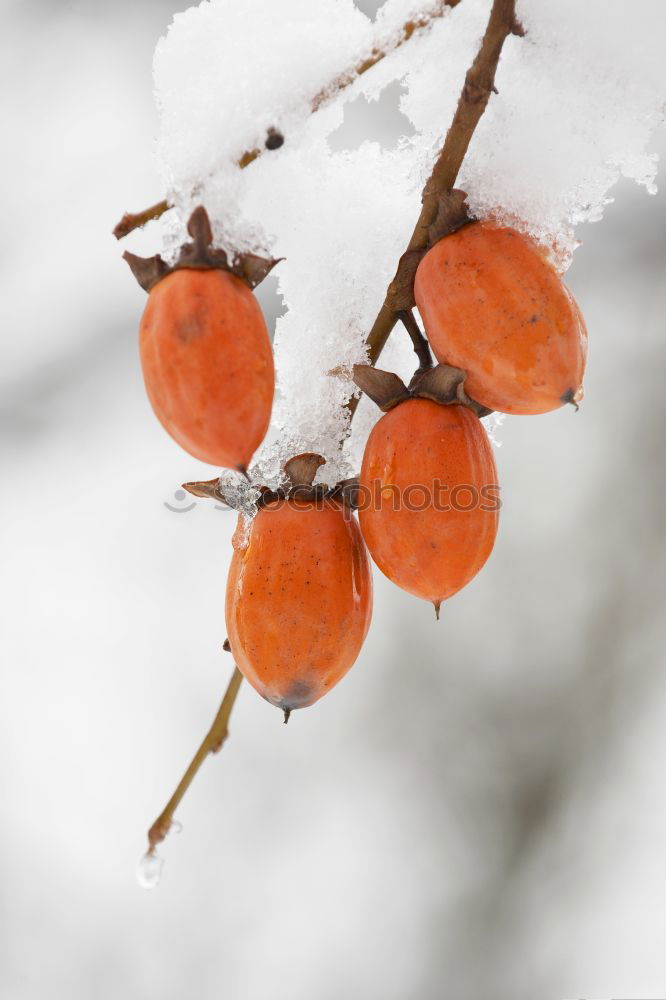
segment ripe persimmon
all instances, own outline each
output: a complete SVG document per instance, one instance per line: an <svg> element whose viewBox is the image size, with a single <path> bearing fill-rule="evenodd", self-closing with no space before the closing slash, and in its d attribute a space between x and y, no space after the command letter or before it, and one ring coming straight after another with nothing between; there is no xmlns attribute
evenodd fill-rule
<svg viewBox="0 0 666 1000"><path fill-rule="evenodd" d="M151 289L140 327L140 353L146 389L154 411L169 434L192 456L216 466L244 469L264 437L270 420L274 388L274 367L268 332L259 306L250 289L236 275L220 270L179 269L161 279Z"/></svg>
<svg viewBox="0 0 666 1000"><path fill-rule="evenodd" d="M490 555L496 536L499 504L496 469L486 432L475 414L462 404L443 405L426 398L411 398L389 409L373 428L365 448L359 483L359 518L363 536L375 563L390 580L410 593L433 603L438 617L440 603L466 585L482 567Z"/></svg>
<svg viewBox="0 0 666 1000"><path fill-rule="evenodd" d="M336 499L303 500L293 496L267 502L256 512L246 541L241 520L234 541L234 552L229 572L226 597L226 622L230 647L241 673L266 700L284 710L286 720L291 710L309 706L329 691L354 664L369 628L372 606L372 581L369 557L355 517Z"/></svg>
<svg viewBox="0 0 666 1000"><path fill-rule="evenodd" d="M467 394L485 407L509 413L536 414L554 410L566 402L577 403L581 398L587 346L586 327L577 303L544 253L532 239L513 229L475 221L438 241L424 256L416 272L414 294L432 350L439 361L465 370Z"/></svg>
<svg viewBox="0 0 666 1000"><path fill-rule="evenodd" d="M184 244L175 263L170 267L158 256L143 259L127 252L124 256L149 298L140 324L140 352L146 390L156 415L169 434L191 455L211 464L244 471L267 430L270 419L274 389L274 368L271 346L263 314L251 290L277 262L249 254L238 255L230 266L225 251L212 248L212 229L203 206L193 212L187 227L194 242Z"/></svg>

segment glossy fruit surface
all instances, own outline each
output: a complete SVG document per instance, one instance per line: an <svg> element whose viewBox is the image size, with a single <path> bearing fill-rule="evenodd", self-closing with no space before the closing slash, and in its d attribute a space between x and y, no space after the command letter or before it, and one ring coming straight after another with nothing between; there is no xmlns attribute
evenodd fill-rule
<svg viewBox="0 0 666 1000"><path fill-rule="evenodd" d="M469 396L486 407L507 413L536 414L556 409L564 403L580 401L587 348L586 328L578 306L558 274L535 242L514 229L476 222L466 226L434 244L418 266L413 290L431 348L439 361L462 369L467 373L466 390Z"/></svg>
<svg viewBox="0 0 666 1000"><path fill-rule="evenodd" d="M425 399L411 399L388 411L374 427L367 442L361 470L359 518L363 535L374 561L387 577L408 592L433 603L438 611L439 603L465 586L484 565L493 547L498 523L498 498L497 475L489 441L477 417L462 405L441 405Z"/></svg>
<svg viewBox="0 0 666 1000"><path fill-rule="evenodd" d="M227 584L226 623L232 653L241 672L265 699L286 711L311 705L326 693L343 677L357 658L370 623L372 604L372 583L370 562L356 519L338 503L330 500L319 510L312 504L290 499L274 502L259 510L252 523L247 542L243 548L243 527L240 521L234 541L234 551Z"/></svg>
<svg viewBox="0 0 666 1000"><path fill-rule="evenodd" d="M237 277L221 270L178 269L161 280L151 289L140 327L140 354L147 393L157 417L171 436L191 455L212 465L233 468L245 468L265 435L270 419L274 388L274 365L269 337L260 307L248 287Z"/></svg>

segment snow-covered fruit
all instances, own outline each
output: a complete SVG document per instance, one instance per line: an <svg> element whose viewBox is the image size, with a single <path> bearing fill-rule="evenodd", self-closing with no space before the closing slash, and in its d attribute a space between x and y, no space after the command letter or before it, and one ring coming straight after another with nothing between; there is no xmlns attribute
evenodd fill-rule
<svg viewBox="0 0 666 1000"><path fill-rule="evenodd" d="M465 370L467 393L489 409L518 414L536 414L553 410L567 402L577 404L583 396L582 384L587 350L586 327L577 303L540 247L532 239L513 229L484 222L473 222L438 241L422 259L415 274L414 295L431 347L438 360Z"/></svg>
<svg viewBox="0 0 666 1000"><path fill-rule="evenodd" d="M270 420L274 390L274 366L270 340L262 312L251 290L275 263L248 254L238 258L230 267L224 251L211 249L212 235L206 211L201 207L192 214L188 228L194 242L184 246L176 264L169 268L159 256L147 259L124 254L135 275L149 295L140 326L140 354L146 390L154 412L168 433L191 455L212 465L244 471L267 431Z"/></svg>
<svg viewBox="0 0 666 1000"><path fill-rule="evenodd" d="M492 551L497 531L499 498L496 469L488 437L477 415L479 408L465 395L464 372L442 365L416 376L408 390L395 375L360 365L354 368L354 381L387 412L375 425L366 444L359 481L359 519L363 536L375 563L390 580L413 595L433 603L438 617L441 602L461 589L479 572Z"/></svg>
<svg viewBox="0 0 666 1000"><path fill-rule="evenodd" d="M370 560L354 514L345 501L345 491L311 486L322 457L307 453L290 460L285 466L290 488L275 494L264 489L248 532L240 517L226 591L226 622L230 649L242 674L265 699L285 712L285 721L292 710L309 706L323 696L348 672L358 656L370 624L372 605L372 582Z"/></svg>

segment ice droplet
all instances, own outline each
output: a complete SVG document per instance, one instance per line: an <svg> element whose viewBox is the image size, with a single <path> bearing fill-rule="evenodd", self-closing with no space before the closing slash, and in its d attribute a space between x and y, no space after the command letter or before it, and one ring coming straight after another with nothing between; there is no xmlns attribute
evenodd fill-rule
<svg viewBox="0 0 666 1000"><path fill-rule="evenodd" d="M148 890L155 888L159 883L163 867L163 858L153 851L149 851L140 859L137 865L136 874L138 883L141 888Z"/></svg>
<svg viewBox="0 0 666 1000"><path fill-rule="evenodd" d="M173 833L178 834L182 832L183 827L181 822L172 818L169 828L169 833Z"/></svg>

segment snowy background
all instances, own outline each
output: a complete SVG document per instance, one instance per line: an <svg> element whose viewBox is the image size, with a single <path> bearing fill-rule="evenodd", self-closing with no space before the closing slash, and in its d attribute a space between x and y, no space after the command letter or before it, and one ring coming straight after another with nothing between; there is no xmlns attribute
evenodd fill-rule
<svg viewBox="0 0 666 1000"><path fill-rule="evenodd" d="M4 324L2 373L3 517L0 761L3 792L0 838L0 996L16 1000L107 998L331 1000L340 997L456 996L462 1000L597 996L660 997L666 990L666 808L662 773L666 756L664 429L666 421L666 199L621 180L602 223L579 226L580 247L567 278L587 318L592 348L582 411L506 420L496 456L505 501L496 551L481 576L449 603L437 626L431 608L392 587L377 573L373 627L357 666L331 695L284 727L278 712L242 688L228 746L203 769L179 813L185 830L165 843L163 884L151 894L137 888L134 869L146 834L214 714L230 669L224 639L223 598L232 516L174 496L180 482L208 471L167 439L148 408L138 367L136 329L145 296L131 279L109 230L124 209L148 205L160 195L153 150L152 50L181 1L106 5L4 0L2 42L4 239L0 271ZM362 134L390 144L401 129L396 92L376 105L349 105L339 142L353 145ZM631 43L666 33L666 7L646 0L631 10ZM280 311L274 278L260 292L267 313ZM130 244L137 253L155 251L149 229ZM611 0L609 17L627 10L623 0ZM663 132L649 148L666 155Z"/></svg>

